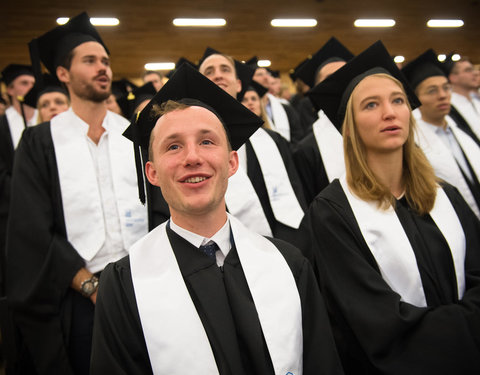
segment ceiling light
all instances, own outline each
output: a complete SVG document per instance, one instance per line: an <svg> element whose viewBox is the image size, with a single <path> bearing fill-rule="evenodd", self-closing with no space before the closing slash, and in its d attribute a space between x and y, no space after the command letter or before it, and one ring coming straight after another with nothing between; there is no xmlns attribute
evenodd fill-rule
<svg viewBox="0 0 480 375"><path fill-rule="evenodd" d="M119 20L116 18L103 18L92 17L90 20L91 24L95 26L115 26L119 25ZM66 24L69 20L69 18L67 17L60 17L56 19L57 24L62 25Z"/></svg>
<svg viewBox="0 0 480 375"><path fill-rule="evenodd" d="M452 61L459 61L461 58L462 57L458 54L454 54L451 58Z"/></svg>
<svg viewBox="0 0 480 375"><path fill-rule="evenodd" d="M462 27L464 24L463 20L450 20L432 19L427 22L427 26L430 27Z"/></svg>
<svg viewBox="0 0 480 375"><path fill-rule="evenodd" d="M438 61L442 62L445 61L446 57L446 55L444 54L439 54L437 57Z"/></svg>
<svg viewBox="0 0 480 375"><path fill-rule="evenodd" d="M144 66L146 71L147 70L171 70L175 69L175 63L171 62L160 62L158 63L146 63Z"/></svg>
<svg viewBox="0 0 480 375"><path fill-rule="evenodd" d="M354 25L356 27L393 27L395 24L395 20L391 19L359 19L355 20Z"/></svg>
<svg viewBox="0 0 480 375"><path fill-rule="evenodd" d="M317 21L314 19L275 19L271 20L271 25L275 27L314 27L317 25Z"/></svg>
<svg viewBox="0 0 480 375"><path fill-rule="evenodd" d="M225 26L226 24L226 20L221 18L208 18L210 19L204 18L177 18L173 20L173 25L183 27L188 26L193 26L214 27Z"/></svg>
<svg viewBox="0 0 480 375"><path fill-rule="evenodd" d="M394 62L397 63L403 63L405 60L404 56L398 55L394 57Z"/></svg>
<svg viewBox="0 0 480 375"><path fill-rule="evenodd" d="M260 67L267 67L271 66L271 61L269 60L258 60L257 65Z"/></svg>

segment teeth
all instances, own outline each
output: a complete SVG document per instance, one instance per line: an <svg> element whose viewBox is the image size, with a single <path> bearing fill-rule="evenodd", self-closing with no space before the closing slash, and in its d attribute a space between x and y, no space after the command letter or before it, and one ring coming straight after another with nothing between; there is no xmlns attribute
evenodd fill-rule
<svg viewBox="0 0 480 375"><path fill-rule="evenodd" d="M206 180L206 177L191 177L193 178L189 178L184 181L187 183L198 183L202 181Z"/></svg>

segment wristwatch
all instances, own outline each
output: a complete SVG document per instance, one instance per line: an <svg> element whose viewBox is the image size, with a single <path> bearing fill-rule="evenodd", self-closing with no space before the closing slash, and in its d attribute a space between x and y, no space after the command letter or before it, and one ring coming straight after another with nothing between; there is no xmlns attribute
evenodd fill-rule
<svg viewBox="0 0 480 375"><path fill-rule="evenodd" d="M81 292L83 296L88 297L95 293L98 288L99 283L99 279L95 276L92 276L91 278L84 280L81 284Z"/></svg>

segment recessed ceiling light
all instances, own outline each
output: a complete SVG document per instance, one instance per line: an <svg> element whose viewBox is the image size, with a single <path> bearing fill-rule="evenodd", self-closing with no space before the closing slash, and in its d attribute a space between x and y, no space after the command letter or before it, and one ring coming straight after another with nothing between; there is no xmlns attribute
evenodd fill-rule
<svg viewBox="0 0 480 375"><path fill-rule="evenodd" d="M451 58L452 61L459 61L461 58L462 57L458 54L454 54Z"/></svg>
<svg viewBox="0 0 480 375"><path fill-rule="evenodd" d="M225 26L226 24L226 20L221 18L177 18L173 20L173 24L176 26L183 27L193 26L212 27L216 27Z"/></svg>
<svg viewBox="0 0 480 375"><path fill-rule="evenodd" d="M90 20L91 24L95 26L115 26L119 25L119 20L116 18L105 18L92 17ZM62 25L66 24L69 20L69 18L67 17L60 17L56 19L57 24Z"/></svg>
<svg viewBox="0 0 480 375"><path fill-rule="evenodd" d="M257 65L260 67L267 67L271 66L271 61L269 60L258 60Z"/></svg>
<svg viewBox="0 0 480 375"><path fill-rule="evenodd" d="M432 19L427 22L427 26L430 27L454 27L452 28L458 27L462 27L464 24L463 20L455 20L451 19L451 20Z"/></svg>
<svg viewBox="0 0 480 375"><path fill-rule="evenodd" d="M405 60L404 56L398 55L394 57L394 62L397 63L403 63Z"/></svg>
<svg viewBox="0 0 480 375"><path fill-rule="evenodd" d="M438 61L442 62L445 61L446 57L446 55L444 54L439 54L437 57Z"/></svg>
<svg viewBox="0 0 480 375"><path fill-rule="evenodd" d="M395 20L391 19L358 19L354 21L354 26L359 27L393 27L395 24Z"/></svg>
<svg viewBox="0 0 480 375"><path fill-rule="evenodd" d="M158 63L146 63L144 66L146 71L147 70L171 70L175 69L175 63L171 62L160 62Z"/></svg>
<svg viewBox="0 0 480 375"><path fill-rule="evenodd" d="M275 27L314 27L317 25L317 21L314 19L275 19L271 20L271 25Z"/></svg>

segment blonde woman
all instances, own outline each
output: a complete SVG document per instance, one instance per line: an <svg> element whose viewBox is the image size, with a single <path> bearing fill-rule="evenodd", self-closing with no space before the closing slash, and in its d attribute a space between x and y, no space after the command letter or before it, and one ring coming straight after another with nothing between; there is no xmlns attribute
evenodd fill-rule
<svg viewBox="0 0 480 375"><path fill-rule="evenodd" d="M381 42L377 42L315 88L312 95L333 122L342 127L346 168L346 176L334 181L317 196L306 215L303 225L310 233L311 243L304 248L315 267L326 300L346 374L480 374L480 223L456 190L447 184L440 184L423 153L414 144L415 123L411 111L418 101L411 89L403 85L404 77L398 70Z"/></svg>

